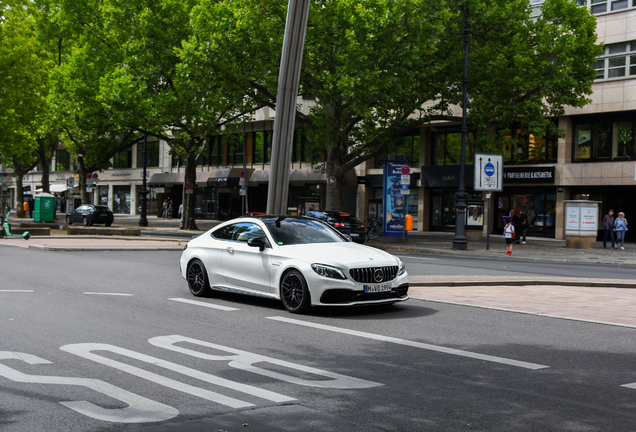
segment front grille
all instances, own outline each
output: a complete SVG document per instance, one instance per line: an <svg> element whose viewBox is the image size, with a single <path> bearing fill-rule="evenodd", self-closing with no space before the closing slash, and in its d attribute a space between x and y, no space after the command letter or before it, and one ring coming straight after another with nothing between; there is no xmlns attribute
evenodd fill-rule
<svg viewBox="0 0 636 432"><path fill-rule="evenodd" d="M386 266L384 267L378 267L360 268L350 269L349 272L352 278L359 283L371 284L388 282L394 280L397 276L398 270L398 266Z"/></svg>
<svg viewBox="0 0 636 432"><path fill-rule="evenodd" d="M407 296L409 287L409 284L404 284L388 292L372 293L367 293L345 289L336 289L326 290L321 297L320 301L324 304L345 304L357 302L389 300L395 299L396 300L401 299Z"/></svg>

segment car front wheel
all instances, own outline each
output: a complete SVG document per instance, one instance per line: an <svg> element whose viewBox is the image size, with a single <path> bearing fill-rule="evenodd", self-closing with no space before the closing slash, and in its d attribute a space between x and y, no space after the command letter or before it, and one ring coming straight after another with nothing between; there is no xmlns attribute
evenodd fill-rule
<svg viewBox="0 0 636 432"><path fill-rule="evenodd" d="M290 313L304 313L308 311L311 305L311 300L306 281L300 272L296 270L291 270L283 276L280 286L280 296L284 306Z"/></svg>
<svg viewBox="0 0 636 432"><path fill-rule="evenodd" d="M84 217L83 220L83 225L86 226L90 226L92 224L90 220L86 217Z"/></svg>
<svg viewBox="0 0 636 432"><path fill-rule="evenodd" d="M210 292L209 280L208 279L207 272L203 263L199 260L195 259L188 265L187 274L187 281L190 292L195 296L199 297L208 295Z"/></svg>

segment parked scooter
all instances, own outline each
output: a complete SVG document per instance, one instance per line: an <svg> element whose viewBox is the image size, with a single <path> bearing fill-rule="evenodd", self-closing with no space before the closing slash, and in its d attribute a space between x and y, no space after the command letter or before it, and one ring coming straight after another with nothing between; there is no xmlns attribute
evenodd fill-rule
<svg viewBox="0 0 636 432"><path fill-rule="evenodd" d="M22 234L15 234L11 233L10 228L10 226L8 222L8 218L5 218L5 220L0 219L2 225L0 229L0 239L4 238L5 236L10 237L21 237L27 240L30 238L30 234L27 230Z"/></svg>

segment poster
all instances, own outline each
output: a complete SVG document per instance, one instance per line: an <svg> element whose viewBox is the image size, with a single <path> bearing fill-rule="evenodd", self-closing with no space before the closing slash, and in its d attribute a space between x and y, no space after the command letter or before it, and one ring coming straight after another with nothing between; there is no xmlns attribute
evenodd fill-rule
<svg viewBox="0 0 636 432"><path fill-rule="evenodd" d="M484 219L484 204L469 203L468 206L466 226L476 226L483 227Z"/></svg>
<svg viewBox="0 0 636 432"><path fill-rule="evenodd" d="M575 206L566 206L566 230L568 231L572 230L573 231L578 231L579 229L580 208Z"/></svg>
<svg viewBox="0 0 636 432"><path fill-rule="evenodd" d="M386 161L384 172L383 204L384 210L383 235L387 237L394 237L402 235L404 228L404 218L407 205L408 195L402 195L402 190L401 179L403 174L402 169L407 166L407 162L393 161Z"/></svg>
<svg viewBox="0 0 636 432"><path fill-rule="evenodd" d="M598 225L598 216L597 218L598 210L593 207L580 207L580 229L583 230L597 231Z"/></svg>

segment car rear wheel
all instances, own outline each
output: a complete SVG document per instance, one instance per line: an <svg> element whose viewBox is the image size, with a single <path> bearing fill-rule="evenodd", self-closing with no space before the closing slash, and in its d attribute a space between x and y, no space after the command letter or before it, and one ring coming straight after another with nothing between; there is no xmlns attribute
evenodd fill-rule
<svg viewBox="0 0 636 432"><path fill-rule="evenodd" d="M84 226L88 226L92 225L91 221L86 217L83 217L83 224Z"/></svg>
<svg viewBox="0 0 636 432"><path fill-rule="evenodd" d="M211 291L207 274L204 264L199 260L195 259L188 265L187 274L187 281L190 292L195 296L199 297L208 295Z"/></svg>
<svg viewBox="0 0 636 432"><path fill-rule="evenodd" d="M68 216L66 216L66 221L67 225L71 225L72 223L70 215Z"/></svg>
<svg viewBox="0 0 636 432"><path fill-rule="evenodd" d="M105 224L107 228L108 227L109 227L113 224L111 223L107 223Z"/></svg>
<svg viewBox="0 0 636 432"><path fill-rule="evenodd" d="M299 271L295 270L291 270L284 275L280 284L280 296L284 306L290 313L304 313L308 311L311 305L311 300L309 291L305 279Z"/></svg>

